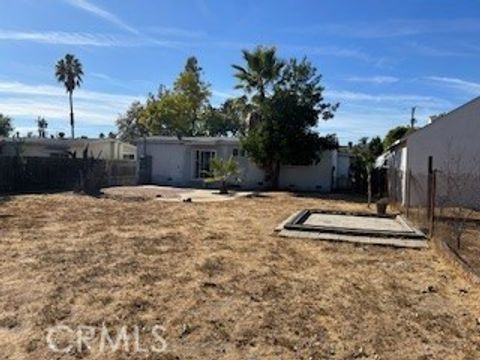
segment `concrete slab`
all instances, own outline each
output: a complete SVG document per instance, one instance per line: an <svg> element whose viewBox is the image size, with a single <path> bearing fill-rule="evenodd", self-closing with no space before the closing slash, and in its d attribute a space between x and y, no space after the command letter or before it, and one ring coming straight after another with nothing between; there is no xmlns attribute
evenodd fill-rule
<svg viewBox="0 0 480 360"><path fill-rule="evenodd" d="M406 227L404 223L397 220L397 218L384 218L365 216L343 215L320 213L313 213L302 223L305 225L310 225L335 228L354 228L363 229L367 231L373 230L390 231L414 232L414 230L408 227Z"/></svg>
<svg viewBox="0 0 480 360"><path fill-rule="evenodd" d="M318 240L335 241L373 245L389 246L405 248L415 248L420 249L429 247L426 240L412 239L396 238L372 237L357 235L351 235L328 233L306 231L286 230L284 229L279 232L279 236L290 238L302 238Z"/></svg>
<svg viewBox="0 0 480 360"><path fill-rule="evenodd" d="M364 244L384 245L389 246L413 248L424 248L428 246L425 235L409 224L400 216L379 216L369 213L344 213L336 211L327 211L315 209L306 209L295 213L279 225L275 230L283 237L289 237L348 242Z"/></svg>

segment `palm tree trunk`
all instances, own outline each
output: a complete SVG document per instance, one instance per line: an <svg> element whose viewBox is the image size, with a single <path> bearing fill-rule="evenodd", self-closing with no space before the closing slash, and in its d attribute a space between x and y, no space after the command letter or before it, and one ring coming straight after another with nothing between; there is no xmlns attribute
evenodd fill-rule
<svg viewBox="0 0 480 360"><path fill-rule="evenodd" d="M73 140L75 138L74 127L74 121L73 104L73 93L71 90L69 93L70 111L70 118L71 132L71 136Z"/></svg>

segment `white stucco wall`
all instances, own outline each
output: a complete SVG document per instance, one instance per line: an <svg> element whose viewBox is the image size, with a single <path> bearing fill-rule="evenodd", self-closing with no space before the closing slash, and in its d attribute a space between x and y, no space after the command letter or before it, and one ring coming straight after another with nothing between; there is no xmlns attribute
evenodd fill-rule
<svg viewBox="0 0 480 360"><path fill-rule="evenodd" d="M480 97L453 111L424 128L414 133L407 138L408 155L406 166L412 172L413 181L411 185L411 205L424 205L426 201L428 162L428 157L433 156L433 168L438 170L438 179L437 198L454 197L459 201L480 206L479 186L480 174ZM464 184L448 185L445 180L449 175L459 179L465 179ZM448 191L452 191L456 185L464 187L460 194L447 194Z"/></svg>
<svg viewBox="0 0 480 360"><path fill-rule="evenodd" d="M337 156L336 177L335 182L335 188L339 190L343 190L350 189L350 175L351 155L343 153L338 153Z"/></svg>
<svg viewBox="0 0 480 360"><path fill-rule="evenodd" d="M309 166L287 166L285 165L281 167L279 183L280 187L295 190L307 191L330 192L332 189L332 172L336 162L336 151L323 152L320 163Z"/></svg>
<svg viewBox="0 0 480 360"><path fill-rule="evenodd" d="M152 139L147 141L146 154L152 156L152 182L161 185L188 186L201 186L203 182L194 178L195 166L195 154L196 150L215 151L217 157L226 159L234 155L234 149L238 150L234 159L239 163L240 171L240 180L238 184L241 188L248 189L262 188L267 185L265 181L265 172L261 169L242 152L239 141L220 141L216 143L210 143L203 141L188 140L177 141L171 138L166 140ZM303 191L315 191L328 192L332 190L332 167L337 165L337 151L329 151L324 153L319 163L311 166L281 166L279 184L281 188ZM143 144L138 143L138 157L143 156Z"/></svg>
<svg viewBox="0 0 480 360"><path fill-rule="evenodd" d="M186 163L186 147L181 144L175 144L147 143L146 148L146 154L152 156L152 174L151 179L153 183L161 184L182 185L186 185L187 177L185 173ZM143 145L138 146L138 151L143 153Z"/></svg>

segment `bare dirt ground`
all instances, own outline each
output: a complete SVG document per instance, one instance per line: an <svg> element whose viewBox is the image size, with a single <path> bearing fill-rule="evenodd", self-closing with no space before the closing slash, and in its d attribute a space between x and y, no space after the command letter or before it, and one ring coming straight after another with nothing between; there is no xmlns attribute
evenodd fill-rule
<svg viewBox="0 0 480 360"><path fill-rule="evenodd" d="M151 200L127 201L115 199L99 199L70 195L41 195L13 197L0 205L0 354L3 359L247 359L480 359L480 291L465 280L433 250L411 250L281 238L271 235L274 227L296 210L308 207L345 210L366 210L364 203L331 198L318 199L278 193L217 203L168 203ZM134 354L131 346L114 354L99 351L94 338L91 350L72 348L68 354L51 353L45 338L49 327L61 323L73 328L83 325L101 327L103 323L110 329L139 324L147 330L155 324L164 325L167 351L163 353ZM141 335L143 349L156 344L155 339ZM58 345L69 345L68 338Z"/></svg>

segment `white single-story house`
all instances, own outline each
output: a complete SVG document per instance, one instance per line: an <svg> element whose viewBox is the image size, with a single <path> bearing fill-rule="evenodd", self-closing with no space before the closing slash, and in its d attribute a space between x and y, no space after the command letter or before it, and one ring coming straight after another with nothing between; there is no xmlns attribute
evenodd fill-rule
<svg viewBox="0 0 480 360"><path fill-rule="evenodd" d="M136 160L136 146L121 141L116 139L88 139L80 138L76 139L44 138L5 138L0 138L0 156L14 156L19 149L22 156L29 157L68 157L75 153L77 158L82 158L84 149L88 146L88 155L103 160Z"/></svg>
<svg viewBox="0 0 480 360"><path fill-rule="evenodd" d="M427 204L427 185L429 156L432 160L432 167L436 172L437 179L436 190L437 203L468 205L480 207L480 96L444 115L432 118L429 124L393 144L391 148L377 160L377 167L387 167L389 175L388 177L390 193L401 205L422 206Z"/></svg>
<svg viewBox="0 0 480 360"><path fill-rule="evenodd" d="M147 182L162 185L187 186L202 186L205 178L210 170L209 160L214 157L219 157L225 159L232 157L238 162L241 174L238 186L247 189L261 188L268 185L265 179L265 172L254 163L242 147L238 138L224 137L184 137L180 139L176 137L154 136L137 141L137 147L141 178L139 182ZM345 178L349 177L350 157L346 152L340 154L335 150L323 152L320 162L307 166L301 166L285 165L281 167L279 182L280 188L303 191L316 191L327 192L337 189L337 179L342 179L341 183L346 184ZM150 159L143 162L142 159Z"/></svg>

